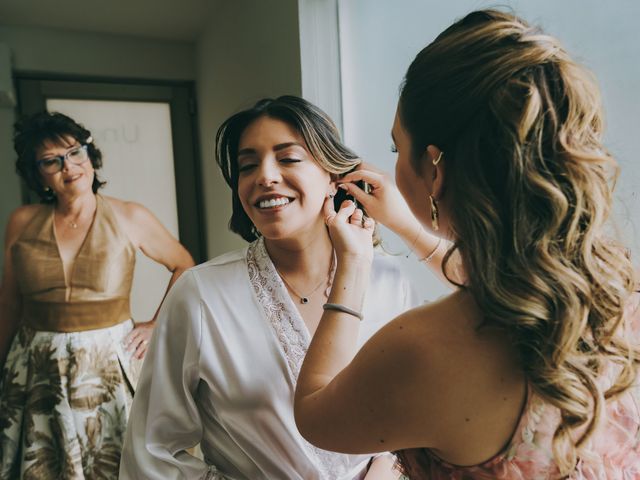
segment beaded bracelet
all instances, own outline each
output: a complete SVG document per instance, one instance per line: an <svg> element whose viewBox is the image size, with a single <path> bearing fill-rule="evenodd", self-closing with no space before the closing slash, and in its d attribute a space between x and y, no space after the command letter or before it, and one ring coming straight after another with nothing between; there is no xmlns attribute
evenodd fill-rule
<svg viewBox="0 0 640 480"><path fill-rule="evenodd" d="M323 310L332 310L337 311L351 315L358 318L359 320L363 320L363 315L359 312L340 304L330 303L325 303L323 306Z"/></svg>

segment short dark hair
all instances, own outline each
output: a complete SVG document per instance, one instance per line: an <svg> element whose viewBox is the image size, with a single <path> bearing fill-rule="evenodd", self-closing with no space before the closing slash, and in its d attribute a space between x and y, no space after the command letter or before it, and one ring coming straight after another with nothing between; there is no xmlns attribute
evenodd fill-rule
<svg viewBox="0 0 640 480"><path fill-rule="evenodd" d="M31 190L37 193L43 203L54 203L56 199L54 194L49 190L45 190L41 180L41 175L36 162L36 150L44 145L47 141L58 144L65 144L65 137L71 137L87 147L88 156L95 171L102 167L102 154L91 139L91 133L80 124L64 114L44 111L26 117L15 123L13 141L15 150L18 156L15 164L17 172ZM106 182L101 181L95 172L92 189L95 194Z"/></svg>
<svg viewBox="0 0 640 480"><path fill-rule="evenodd" d="M338 175L344 174L355 168L361 161L357 155L343 144L336 126L325 112L309 102L299 97L287 95L275 99L267 98L258 101L253 107L233 115L220 126L216 135L216 160L226 181L232 190L232 214L229 224L229 229L250 242L258 238L259 234L243 208L238 193L238 169L237 160L240 137L249 125L259 118L268 117L283 121L297 130L303 138L312 157L324 169L330 173Z"/></svg>

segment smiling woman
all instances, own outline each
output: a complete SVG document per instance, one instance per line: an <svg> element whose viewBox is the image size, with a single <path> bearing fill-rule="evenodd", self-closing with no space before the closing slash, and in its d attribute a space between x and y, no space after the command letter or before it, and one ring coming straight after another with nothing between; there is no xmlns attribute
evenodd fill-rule
<svg viewBox="0 0 640 480"><path fill-rule="evenodd" d="M318 214L330 189L331 179L330 173L322 168L312 157L303 145L304 141L292 126L280 120L267 117L261 117L248 126L240 138L238 161L238 195L244 211L261 234L269 238L290 238L304 231L316 236L318 230L324 228L322 216ZM315 228L310 228L312 223L316 223Z"/></svg>
<svg viewBox="0 0 640 480"><path fill-rule="evenodd" d="M293 394L302 360L322 314L334 275L334 252L324 219L333 215L333 197L338 177L361 163L357 156L342 144L333 123L321 110L300 98L288 96L260 101L252 108L232 116L220 127L217 136L217 160L232 191L233 211L230 228L251 243L247 248L223 255L191 270L174 286L159 316L159 324L135 396L121 467L121 478L308 479L393 479L398 477L388 456L340 455L313 447L300 436L293 418ZM381 326L381 319L392 312L400 313L416 303L407 282L388 260L376 255L363 312L366 319L359 338L361 344ZM188 455L188 449L199 443L206 461ZM347 204L358 221L362 222L362 212Z"/></svg>
<svg viewBox="0 0 640 480"><path fill-rule="evenodd" d="M0 380L0 478L50 479L65 478L111 478L117 474L124 429L142 358L145 354L155 320L134 324L128 307L137 248L173 272L171 283L194 262L189 254L145 207L97 194L103 184L96 175L102 157L89 132L69 117L44 112L28 118L17 124L14 140L18 171L29 187L41 197L43 204L22 206L14 212L7 226L3 276L0 291L0 361L4 366Z"/></svg>

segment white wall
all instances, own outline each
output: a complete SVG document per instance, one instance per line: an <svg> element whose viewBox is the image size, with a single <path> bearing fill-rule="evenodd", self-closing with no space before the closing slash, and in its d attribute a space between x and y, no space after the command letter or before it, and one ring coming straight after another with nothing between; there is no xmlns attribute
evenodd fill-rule
<svg viewBox="0 0 640 480"><path fill-rule="evenodd" d="M346 142L367 160L392 173L395 155L389 152L391 126L398 98L399 85L408 66L418 52L454 21L475 9L495 6L496 2L477 0L460 0L453 2L414 0L383 1L357 0L339 0L343 118ZM606 143L623 168L617 192L617 221L625 241L634 251L637 265L640 250L640 163L636 161L638 125L640 114L640 44L637 34L637 23L640 18L640 2L633 0L619 0L615 2L603 2L599 0L506 0L498 3L511 6L516 13L560 39L571 54L594 71L601 85L608 124ZM431 299L444 292L437 281L412 259L403 259L405 266L416 282L422 282ZM390 239L390 245L398 251L407 251L397 239Z"/></svg>
<svg viewBox="0 0 640 480"><path fill-rule="evenodd" d="M232 114L251 105L262 97L274 97L286 94L301 95L301 79L297 0L280 0L276 2L266 2L262 0L218 0L211 19L197 43L196 74L206 219L209 258L247 244L239 236L230 232L227 228L231 213L231 191L224 181L215 161L214 150L216 131L223 121Z"/></svg>
<svg viewBox="0 0 640 480"><path fill-rule="evenodd" d="M339 65L340 59L340 44L338 22L338 0L298 0L300 40L300 58L302 78L302 96L323 110L333 121L342 132L342 110L341 81Z"/></svg>
<svg viewBox="0 0 640 480"><path fill-rule="evenodd" d="M169 80L193 80L195 71L194 48L193 43L145 39L136 37L123 36L42 28L7 26L0 26L0 41L8 44L13 54L13 69L20 71L31 71L61 74L69 74Z"/></svg>

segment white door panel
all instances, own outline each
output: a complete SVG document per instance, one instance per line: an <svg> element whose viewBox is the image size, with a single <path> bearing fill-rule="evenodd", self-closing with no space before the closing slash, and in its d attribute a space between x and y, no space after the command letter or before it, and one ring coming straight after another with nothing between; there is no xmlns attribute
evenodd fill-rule
<svg viewBox="0 0 640 480"><path fill-rule="evenodd" d="M91 131L95 144L103 153L103 166L99 173L100 178L107 183L100 193L121 199L140 203L152 211L174 236L178 237L178 224L170 111L169 103L54 99L47 99L46 104L49 111L56 111L69 116ZM157 264L138 252L131 299L132 314L135 321L145 321L151 319L164 293L171 274L162 266Z"/></svg>

